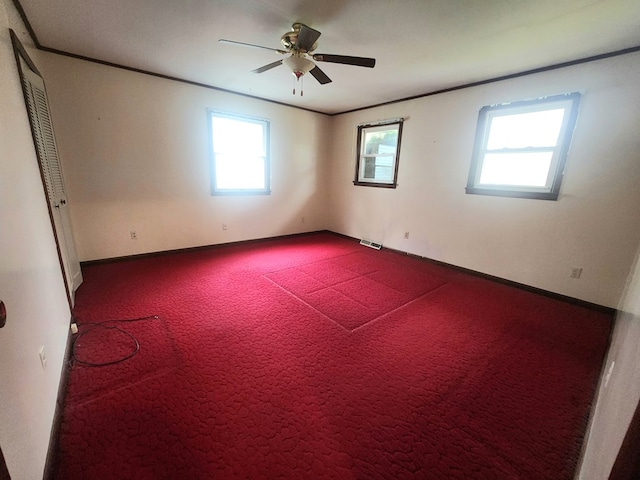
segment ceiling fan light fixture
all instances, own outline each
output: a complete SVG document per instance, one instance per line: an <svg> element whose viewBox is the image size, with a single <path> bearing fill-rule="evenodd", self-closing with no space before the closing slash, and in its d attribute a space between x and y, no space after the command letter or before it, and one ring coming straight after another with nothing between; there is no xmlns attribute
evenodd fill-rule
<svg viewBox="0 0 640 480"><path fill-rule="evenodd" d="M283 60L283 64L292 71L293 74L298 78L302 77L303 75L307 73L315 67L314 62L302 56L297 55L293 54Z"/></svg>
<svg viewBox="0 0 640 480"><path fill-rule="evenodd" d="M319 31L300 23L294 23L291 30L281 37L281 43L285 50L230 40L220 39L219 42L249 47L272 50L276 53L289 56L280 60L265 65L252 71L252 73L261 74L283 64L292 72L295 78L293 91L295 95L296 85L300 84L302 93L302 86L304 75L310 73L319 84L323 85L333 82L314 62L315 61L373 68L375 64L375 58L370 58L330 54L313 54L318 44L318 40L321 35Z"/></svg>

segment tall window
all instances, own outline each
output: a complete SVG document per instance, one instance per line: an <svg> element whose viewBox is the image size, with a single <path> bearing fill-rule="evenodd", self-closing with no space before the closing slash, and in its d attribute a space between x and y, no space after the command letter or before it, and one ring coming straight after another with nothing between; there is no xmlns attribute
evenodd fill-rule
<svg viewBox="0 0 640 480"><path fill-rule="evenodd" d="M362 125L358 127L358 155L356 165L356 176L353 184L381 187L396 188L401 135L403 121L399 119L379 124L371 125Z"/></svg>
<svg viewBox="0 0 640 480"><path fill-rule="evenodd" d="M483 107L480 111L472 160L466 192L476 194L557 200L566 158L576 121L580 97L579 92L528 101Z"/></svg>
<svg viewBox="0 0 640 480"><path fill-rule="evenodd" d="M209 120L211 140L212 162L212 194L270 194L269 129L269 124L267 120L229 114L209 110Z"/></svg>

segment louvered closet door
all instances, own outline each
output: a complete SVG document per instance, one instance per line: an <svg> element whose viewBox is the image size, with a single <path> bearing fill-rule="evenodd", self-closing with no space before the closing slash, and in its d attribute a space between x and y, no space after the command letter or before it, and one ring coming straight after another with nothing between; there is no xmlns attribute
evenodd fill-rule
<svg viewBox="0 0 640 480"><path fill-rule="evenodd" d="M27 64L21 59L22 78L29 117L37 150L40 167L52 215L54 229L65 277L68 292L72 306L75 291L82 282L82 275L73 237L70 216L63 179L44 83L41 77L31 70Z"/></svg>

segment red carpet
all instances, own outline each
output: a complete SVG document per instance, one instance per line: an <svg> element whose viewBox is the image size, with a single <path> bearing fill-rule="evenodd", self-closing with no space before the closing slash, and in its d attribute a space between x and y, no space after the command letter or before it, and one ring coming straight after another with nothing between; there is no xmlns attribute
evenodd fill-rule
<svg viewBox="0 0 640 480"><path fill-rule="evenodd" d="M140 350L126 361L95 368L76 362L71 370L61 430L56 479L225 479L324 478L347 479L396 478L455 479L572 479L612 321L607 315L495 283L395 253L368 249L351 240L330 234L319 234L86 267L74 310L83 334L76 346L76 358L87 363L109 363L130 354L138 341ZM159 317L118 323L113 320L153 316Z"/></svg>

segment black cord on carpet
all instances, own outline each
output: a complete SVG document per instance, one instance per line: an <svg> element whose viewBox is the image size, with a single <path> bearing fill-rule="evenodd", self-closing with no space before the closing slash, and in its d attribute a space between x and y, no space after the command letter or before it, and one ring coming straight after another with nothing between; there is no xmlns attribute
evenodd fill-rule
<svg viewBox="0 0 640 480"><path fill-rule="evenodd" d="M139 352L141 346L135 336L125 330L114 325L107 325L113 323L127 323L148 320L155 320L159 319L158 314L130 319L122 319L110 320L100 323L91 322L79 324L77 328L89 327L76 334L73 344L70 362L72 367L74 363L92 367L99 367L113 365L126 361ZM131 352L120 358L106 362L99 363L82 360L76 355L76 344L82 337L97 328L101 328L111 330L116 330L131 338L133 342L133 348Z"/></svg>

